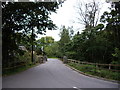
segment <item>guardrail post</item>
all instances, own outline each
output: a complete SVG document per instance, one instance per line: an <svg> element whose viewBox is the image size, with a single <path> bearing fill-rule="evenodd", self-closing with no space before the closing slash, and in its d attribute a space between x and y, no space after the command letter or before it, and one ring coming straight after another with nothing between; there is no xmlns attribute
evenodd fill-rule
<svg viewBox="0 0 120 90"><path fill-rule="evenodd" d="M109 71L111 68L111 64L109 64Z"/></svg>
<svg viewBox="0 0 120 90"><path fill-rule="evenodd" d="M64 56L63 59L63 63L68 63L68 60L66 56Z"/></svg>

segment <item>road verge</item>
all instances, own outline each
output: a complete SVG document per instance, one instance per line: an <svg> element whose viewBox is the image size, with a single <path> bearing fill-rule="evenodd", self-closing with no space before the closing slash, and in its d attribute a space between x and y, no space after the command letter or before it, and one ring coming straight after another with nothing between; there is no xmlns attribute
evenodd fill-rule
<svg viewBox="0 0 120 90"><path fill-rule="evenodd" d="M74 70L81 74L91 77L103 80L112 82L116 83L120 83L120 81L114 80L109 79L96 76L89 74L86 73L79 70L74 67L69 65L70 64L65 64L65 65L73 70Z"/></svg>

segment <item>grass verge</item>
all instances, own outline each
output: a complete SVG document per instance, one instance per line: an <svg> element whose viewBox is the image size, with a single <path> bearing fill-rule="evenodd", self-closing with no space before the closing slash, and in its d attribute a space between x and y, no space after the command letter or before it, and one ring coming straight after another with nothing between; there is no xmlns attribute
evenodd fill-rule
<svg viewBox="0 0 120 90"><path fill-rule="evenodd" d="M100 68L93 66L95 65L84 65L72 63L70 63L66 64L74 68L87 74L88 74L100 77L112 80L115 80L120 81L120 72L114 72L109 70L103 69L98 69Z"/></svg>
<svg viewBox="0 0 120 90"><path fill-rule="evenodd" d="M39 65L38 63L36 64L32 64L23 66L10 69L3 69L2 72L2 76L6 76L16 74L26 70L32 67Z"/></svg>
<svg viewBox="0 0 120 90"><path fill-rule="evenodd" d="M49 57L47 58L54 59L59 59L56 57Z"/></svg>

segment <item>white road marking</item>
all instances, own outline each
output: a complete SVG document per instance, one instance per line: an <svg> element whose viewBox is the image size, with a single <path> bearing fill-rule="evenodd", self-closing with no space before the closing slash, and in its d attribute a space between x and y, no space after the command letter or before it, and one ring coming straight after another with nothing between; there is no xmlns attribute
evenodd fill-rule
<svg viewBox="0 0 120 90"><path fill-rule="evenodd" d="M80 90L82 90L76 87L73 87L75 89Z"/></svg>
<svg viewBox="0 0 120 90"><path fill-rule="evenodd" d="M72 87L76 89L78 88L76 87Z"/></svg>

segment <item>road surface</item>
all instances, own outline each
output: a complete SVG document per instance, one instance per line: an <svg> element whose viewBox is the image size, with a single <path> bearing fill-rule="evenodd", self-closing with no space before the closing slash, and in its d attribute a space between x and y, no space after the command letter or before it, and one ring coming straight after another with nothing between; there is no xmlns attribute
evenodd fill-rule
<svg viewBox="0 0 120 90"><path fill-rule="evenodd" d="M3 88L118 88L118 84L116 83L106 81L90 77L83 75L71 69L63 64L60 60L54 59L47 59L49 60L45 63L29 69L20 73L14 75L3 77Z"/></svg>

